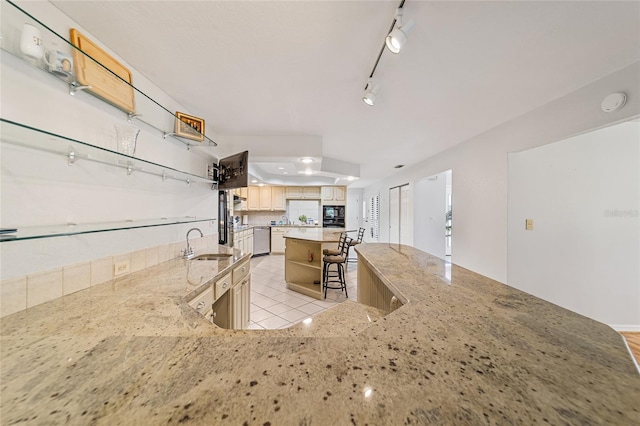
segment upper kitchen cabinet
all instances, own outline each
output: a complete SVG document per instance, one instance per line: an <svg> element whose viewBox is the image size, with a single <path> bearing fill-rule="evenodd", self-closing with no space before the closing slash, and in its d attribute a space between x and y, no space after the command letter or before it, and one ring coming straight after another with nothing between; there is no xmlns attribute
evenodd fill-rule
<svg viewBox="0 0 640 426"><path fill-rule="evenodd" d="M286 197L285 195L286 191L285 187L277 186L273 186L271 189L272 202L271 203L272 209L275 211L286 211Z"/></svg>
<svg viewBox="0 0 640 426"><path fill-rule="evenodd" d="M272 210L272 192L271 187L267 186L259 187L259 192L260 196L259 203L259 210L263 210L265 211Z"/></svg>
<svg viewBox="0 0 640 426"><path fill-rule="evenodd" d="M260 187L254 186L249 186L247 196L247 206L248 210L253 211L260 210Z"/></svg>
<svg viewBox="0 0 640 426"><path fill-rule="evenodd" d="M344 204L346 201L346 187L342 186L322 186L322 200L323 204Z"/></svg>
<svg viewBox="0 0 640 426"><path fill-rule="evenodd" d="M286 211L285 187L269 186L264 186L260 187L256 186L249 186L246 193L246 200L239 203L240 204L237 210L242 211Z"/></svg>
<svg viewBox="0 0 640 426"><path fill-rule="evenodd" d="M298 186L294 187L286 187L286 199L314 199L319 200L321 197L321 191L320 187L316 186L305 186L303 187Z"/></svg>

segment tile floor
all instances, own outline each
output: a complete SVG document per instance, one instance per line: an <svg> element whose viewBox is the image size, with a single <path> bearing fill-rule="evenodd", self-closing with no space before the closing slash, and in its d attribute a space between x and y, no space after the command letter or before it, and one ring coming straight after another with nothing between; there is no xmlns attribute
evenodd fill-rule
<svg viewBox="0 0 640 426"><path fill-rule="evenodd" d="M249 329L273 329L286 328L342 302L347 300L343 292L339 290L328 290L326 299L320 300L304 295L286 288L284 277L284 255L263 255L251 259L251 305ZM350 300L357 301L357 263L350 263L346 270L347 289Z"/></svg>

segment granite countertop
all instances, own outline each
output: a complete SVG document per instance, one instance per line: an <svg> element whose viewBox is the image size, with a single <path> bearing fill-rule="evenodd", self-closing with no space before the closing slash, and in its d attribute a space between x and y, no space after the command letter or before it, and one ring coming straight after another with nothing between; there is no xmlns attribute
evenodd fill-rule
<svg viewBox="0 0 640 426"><path fill-rule="evenodd" d="M338 228L310 228L296 228L285 231L284 238L288 238L325 243L339 242L340 233L345 231L344 229Z"/></svg>
<svg viewBox="0 0 640 426"><path fill-rule="evenodd" d="M186 306L185 295L199 291L199 276L224 273L224 267L207 271L205 265L192 268L180 258L0 319L1 339L1 423L58 424L274 424L326 425L347 424L640 424L640 378L620 336L607 326L403 245L362 244L356 248L362 266L369 266L406 304L388 315L350 300L287 330L244 331L220 330Z"/></svg>

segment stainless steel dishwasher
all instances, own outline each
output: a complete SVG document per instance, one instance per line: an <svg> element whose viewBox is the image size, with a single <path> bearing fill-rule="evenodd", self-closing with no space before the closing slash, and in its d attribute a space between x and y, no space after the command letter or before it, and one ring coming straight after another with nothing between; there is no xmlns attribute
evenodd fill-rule
<svg viewBox="0 0 640 426"><path fill-rule="evenodd" d="M254 227L254 240L253 255L269 254L271 249L270 245L271 243L271 228L267 226L258 227Z"/></svg>

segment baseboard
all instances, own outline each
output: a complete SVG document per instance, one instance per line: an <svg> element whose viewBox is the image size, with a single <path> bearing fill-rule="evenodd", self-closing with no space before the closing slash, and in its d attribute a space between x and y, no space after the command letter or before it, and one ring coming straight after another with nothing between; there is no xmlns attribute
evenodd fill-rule
<svg viewBox="0 0 640 426"><path fill-rule="evenodd" d="M617 324L609 324L610 327L619 332L640 332L640 325L633 325L627 324L623 325Z"/></svg>

